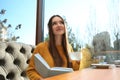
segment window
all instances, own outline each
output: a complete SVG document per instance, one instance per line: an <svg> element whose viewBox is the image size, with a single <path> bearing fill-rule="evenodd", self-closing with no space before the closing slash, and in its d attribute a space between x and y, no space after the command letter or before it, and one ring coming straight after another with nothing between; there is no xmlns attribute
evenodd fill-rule
<svg viewBox="0 0 120 80"><path fill-rule="evenodd" d="M44 36L46 36L47 32L47 24L48 20L52 15L57 14L61 15L61 16L65 17L68 23L68 26L71 27L73 32L77 38L78 42L84 47L87 44L91 45L93 40L93 36L94 36L100 33L108 35L111 35L106 37L109 37L111 46L113 47L114 44L112 43L116 40L117 36L119 38L120 36L116 33L119 33L120 29L120 19L119 21L120 13L120 4L119 0L86 0L75 0L77 1L71 0L49 0L51 1L45 0L45 6L44 29ZM76 35L79 34L80 36Z"/></svg>
<svg viewBox="0 0 120 80"><path fill-rule="evenodd" d="M46 36L47 32L47 23L50 17L55 14L58 14L64 17L66 20L68 24L68 27L72 28L72 32L74 33L76 38L77 38L78 43L80 44L82 48L86 47L86 44L92 47L92 46L96 47L93 49L97 49L95 51L99 50L101 49L102 51L111 50L120 50L120 1L118 0L45 0L45 7L44 24L44 37Z"/></svg>
<svg viewBox="0 0 120 80"><path fill-rule="evenodd" d="M6 27L10 24L11 24L12 28L11 30L13 34L14 37L14 35L16 36L20 36L20 38L16 41L21 42L28 44L32 44L35 45L35 41L36 29L36 9L37 1L35 0L11 0L13 1L9 0L0 0L0 3L3 3L1 4L0 5L0 11L1 9L5 9L6 11L4 15L0 15L0 20L7 19L7 23L3 25L7 26ZM21 27L21 29L14 31L14 28L19 24L23 25Z"/></svg>

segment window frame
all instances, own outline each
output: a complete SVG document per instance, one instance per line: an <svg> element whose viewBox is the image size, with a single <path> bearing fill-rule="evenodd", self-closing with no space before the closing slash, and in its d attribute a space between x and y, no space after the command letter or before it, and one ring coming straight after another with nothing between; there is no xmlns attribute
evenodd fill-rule
<svg viewBox="0 0 120 80"><path fill-rule="evenodd" d="M42 0L37 0L37 6L36 19L36 44L35 42L36 46L39 42L43 42L44 40L44 7L45 3L44 2L46 1Z"/></svg>

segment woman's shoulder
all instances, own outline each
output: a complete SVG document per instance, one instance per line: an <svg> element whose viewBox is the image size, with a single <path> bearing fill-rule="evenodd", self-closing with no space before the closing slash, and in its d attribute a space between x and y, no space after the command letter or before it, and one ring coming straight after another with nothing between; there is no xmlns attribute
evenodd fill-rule
<svg viewBox="0 0 120 80"><path fill-rule="evenodd" d="M41 42L35 47L38 47L43 48L48 47L48 42L46 40L45 42Z"/></svg>

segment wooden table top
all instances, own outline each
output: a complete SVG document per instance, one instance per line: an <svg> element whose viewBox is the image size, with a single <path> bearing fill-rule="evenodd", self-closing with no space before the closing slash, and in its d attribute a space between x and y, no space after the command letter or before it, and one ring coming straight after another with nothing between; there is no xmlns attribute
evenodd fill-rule
<svg viewBox="0 0 120 80"><path fill-rule="evenodd" d="M72 73L67 73L55 76L44 79L45 80L120 80L120 68L115 68L113 69L84 69L80 71L70 72Z"/></svg>

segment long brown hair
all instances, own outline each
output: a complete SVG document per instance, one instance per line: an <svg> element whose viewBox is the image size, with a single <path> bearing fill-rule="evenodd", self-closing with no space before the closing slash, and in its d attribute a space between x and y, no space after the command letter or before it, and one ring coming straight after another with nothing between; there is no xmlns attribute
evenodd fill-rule
<svg viewBox="0 0 120 80"><path fill-rule="evenodd" d="M64 19L59 15L53 15L49 20L48 24L49 36L49 49L52 56L54 60L55 66L62 66L63 62L64 63L61 57L60 56L60 55L56 47L55 42L55 37L53 33L52 26L52 19L55 17L57 17L61 18L64 23L63 24L65 25ZM69 68L69 61L68 54L67 45L66 34L66 30L65 33L63 35L62 42L62 46L64 50L65 54L63 55L65 55L67 60L68 66Z"/></svg>

